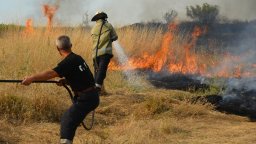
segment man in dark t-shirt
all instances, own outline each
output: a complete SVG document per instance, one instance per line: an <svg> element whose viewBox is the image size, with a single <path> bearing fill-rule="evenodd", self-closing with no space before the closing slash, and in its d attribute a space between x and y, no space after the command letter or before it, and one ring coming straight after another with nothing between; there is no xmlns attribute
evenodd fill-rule
<svg viewBox="0 0 256 144"><path fill-rule="evenodd" d="M30 85L34 81L40 81L47 80L51 79L55 77L66 78L60 80L61 83L65 83L69 84L73 91L76 95L75 97L75 101L71 107L65 112L61 120L61 130L60 134L62 144L71 144L75 135L75 131L79 125L83 120L88 113L96 108L99 104L99 96L97 91L95 88L95 84L93 76L88 66L82 57L72 52L71 49L72 45L68 36L60 36L56 41L57 50L58 50L63 59L54 69L45 71L28 77L25 77L22 83L24 85Z"/></svg>

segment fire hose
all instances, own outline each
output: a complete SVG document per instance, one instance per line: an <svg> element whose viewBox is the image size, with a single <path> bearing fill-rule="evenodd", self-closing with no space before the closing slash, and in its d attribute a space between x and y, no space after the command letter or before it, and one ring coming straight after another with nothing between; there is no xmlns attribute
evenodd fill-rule
<svg viewBox="0 0 256 144"><path fill-rule="evenodd" d="M93 59L94 65L94 72L96 78L96 73L97 73L99 68L97 60L98 54L99 47L98 49L99 45L101 36L103 27L105 23L105 21L104 19L100 28L100 31L98 35L98 38L96 46L95 54L95 58Z"/></svg>
<svg viewBox="0 0 256 144"><path fill-rule="evenodd" d="M81 123L85 130L91 130L93 126L94 122L94 117L95 111L92 111L92 119L89 127L88 128L83 120ZM74 99L74 97L71 90L70 89L67 85L63 84L63 87L68 91L70 98L73 104L75 102ZM21 80L0 80L0 83L20 83L23 81ZM55 83L56 84L60 82L57 81L35 81L31 83L40 83L47 84L51 84Z"/></svg>

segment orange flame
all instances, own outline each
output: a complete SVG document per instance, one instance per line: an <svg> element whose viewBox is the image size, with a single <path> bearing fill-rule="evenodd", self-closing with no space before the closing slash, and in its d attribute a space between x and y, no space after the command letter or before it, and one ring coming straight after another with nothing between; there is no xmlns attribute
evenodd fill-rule
<svg viewBox="0 0 256 144"><path fill-rule="evenodd" d="M27 19L26 21L25 28L26 26L25 32L26 34L30 34L33 33L33 20L31 19Z"/></svg>
<svg viewBox="0 0 256 144"><path fill-rule="evenodd" d="M173 40L173 31L175 31L176 27L176 23L175 25L174 23L169 26L169 30L164 36L161 48L155 55L150 55L147 53L145 51L141 58L133 58L129 59L128 64L130 69L151 69L156 72L158 72L163 69L163 68L167 61L168 52ZM122 67L117 65L115 62L111 61L110 66L109 64L110 69L114 70L127 69L129 68L125 66Z"/></svg>
<svg viewBox="0 0 256 144"><path fill-rule="evenodd" d="M181 58L180 59L178 62L172 61L170 62L169 67L169 71L173 73L189 73L191 74L200 73L200 74L204 72L205 70L205 64L199 65L196 55L191 53L191 51L195 46L199 36L200 36L205 33L206 33L206 29L204 29L204 30L199 27L195 27L193 32L192 33L192 37L189 43L184 44L184 51L182 52L185 52L185 57ZM174 57L174 52L172 52L172 53Z"/></svg>
<svg viewBox="0 0 256 144"><path fill-rule="evenodd" d="M45 4L44 6L43 4L43 12L45 17L46 15L47 19L47 26L48 30L51 30L53 23L53 18L58 8L57 6L50 6Z"/></svg>
<svg viewBox="0 0 256 144"><path fill-rule="evenodd" d="M210 59L209 55L196 54L195 49L198 38L207 32L207 27L201 28L196 26L191 34L190 39L182 45L183 50L180 50L181 54L177 54L173 49L173 44L174 36L176 32L177 25L173 23L173 24L169 25L169 30L164 34L162 42L161 49L153 55L147 54L149 53L144 52L142 56L138 58L129 58L127 66L120 66L112 60L109 66L110 70L137 69L149 69L155 72L158 72L166 68L168 69L170 73L194 74L198 74L206 76L229 77L238 77L236 78L244 77L255 76L254 72L243 71L245 66L241 64L240 56L233 56L229 54L224 55L224 58L221 60ZM213 72L212 70L218 68L218 70ZM253 67L256 68L256 64L253 64ZM204 60L208 60L207 64Z"/></svg>
<svg viewBox="0 0 256 144"><path fill-rule="evenodd" d="M217 76L220 77L234 77L238 78L243 77L249 77L256 76L255 73L255 69L250 69L253 68L253 65L248 64L244 63L241 62L241 58L238 56L234 56L230 54L226 54L223 60L219 62L219 65L223 64L223 63L225 64L221 66L219 71L217 72ZM247 53L243 54L240 55L243 57L245 57L249 54ZM227 65L224 63L232 64L233 65Z"/></svg>

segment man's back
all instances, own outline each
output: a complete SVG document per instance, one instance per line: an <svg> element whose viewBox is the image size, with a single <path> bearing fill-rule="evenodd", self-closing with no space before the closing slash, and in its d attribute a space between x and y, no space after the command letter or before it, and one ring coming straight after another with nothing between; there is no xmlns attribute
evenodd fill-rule
<svg viewBox="0 0 256 144"><path fill-rule="evenodd" d="M59 65L52 70L56 71L59 75L61 77L65 77L66 79L69 83L73 91L80 91L86 89L90 87L94 87L95 84L93 76L88 66L82 57L73 53L70 53L69 55L58 64Z"/></svg>
<svg viewBox="0 0 256 144"><path fill-rule="evenodd" d="M98 55L96 56L102 56L100 55L108 54L112 55L112 43L113 39L117 39L118 36L117 35L113 27L110 23L107 22L102 20L98 20L93 28L92 27L91 33L93 41L93 48L94 50L93 54L94 56L92 57L95 57L95 52L97 45L99 37L101 27L103 22L104 22L104 24L101 31L100 40L98 46Z"/></svg>

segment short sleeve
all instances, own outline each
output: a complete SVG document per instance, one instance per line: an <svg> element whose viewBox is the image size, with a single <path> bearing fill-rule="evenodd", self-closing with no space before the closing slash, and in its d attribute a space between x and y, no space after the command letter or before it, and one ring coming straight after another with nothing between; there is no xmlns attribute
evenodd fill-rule
<svg viewBox="0 0 256 144"><path fill-rule="evenodd" d="M66 77L66 75L68 75L70 71L70 65L65 61L63 61L60 63L54 68L53 69L59 76L59 77L63 78L61 77Z"/></svg>

